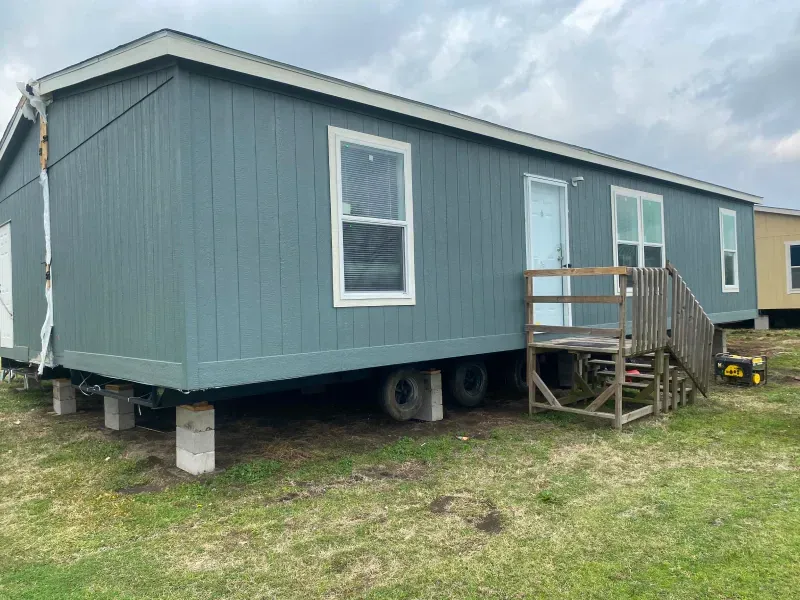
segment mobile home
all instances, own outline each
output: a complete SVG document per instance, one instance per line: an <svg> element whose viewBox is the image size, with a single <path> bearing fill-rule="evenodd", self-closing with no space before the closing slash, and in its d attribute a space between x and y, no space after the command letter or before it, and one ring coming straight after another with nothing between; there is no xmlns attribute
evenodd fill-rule
<svg viewBox="0 0 800 600"><path fill-rule="evenodd" d="M133 401L167 406L256 391L264 384L298 385L303 378L335 377L398 365L480 364L476 358L525 348L524 269L537 268L676 265L715 324L757 317L753 209L757 196L501 126L254 56L173 31L163 30L37 80L29 88L0 143L0 357L70 371L74 381L121 381L136 384ZM605 326L616 321L615 306L567 304L537 307L537 323ZM549 278L537 293L594 295L614 292L611 280ZM48 303L46 289L52 295L52 334L41 350ZM46 167L50 214L43 210L42 166ZM31 105L46 101L46 128ZM50 258L46 256L44 226L49 225Z"/></svg>
<svg viewBox="0 0 800 600"><path fill-rule="evenodd" d="M800 324L800 210L773 207L757 206L755 212L755 238L757 269L758 307L761 314L756 321L757 327L769 328L770 321L779 326Z"/></svg>

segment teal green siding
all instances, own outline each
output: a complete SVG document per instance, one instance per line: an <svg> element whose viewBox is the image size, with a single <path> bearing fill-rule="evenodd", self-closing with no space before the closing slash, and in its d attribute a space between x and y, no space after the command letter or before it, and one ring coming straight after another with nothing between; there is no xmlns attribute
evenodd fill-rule
<svg viewBox="0 0 800 600"><path fill-rule="evenodd" d="M756 309L751 205L505 145L267 85L260 87L189 71L183 73L193 157L191 173L183 182L194 205L195 290L197 307L197 363L187 367L193 385L226 385L523 347L522 272L525 266L524 173L569 180L578 174L585 179L577 188L569 186L572 263L576 266L610 265L613 261L610 185L618 185L664 195L667 258L677 266L709 313L746 318ZM330 208L327 140L328 124L411 143L417 302L412 307L332 308ZM724 205L738 213L740 293L722 294L717 210ZM603 324L615 320L613 308L597 305L575 306L575 324ZM612 294L612 281L588 278L573 281L575 294Z"/></svg>
<svg viewBox="0 0 800 600"><path fill-rule="evenodd" d="M12 287L14 322L14 349L0 349L0 354L23 361L39 355L41 348L39 340L41 326L44 319L46 307L44 292L44 236L42 214L43 208L42 189L39 183L39 126L23 118L21 125L19 146L0 172L0 224L11 221Z"/></svg>
<svg viewBox="0 0 800 600"><path fill-rule="evenodd" d="M54 329L53 344L57 363L119 377L179 387L184 381L185 332L177 255L180 218L173 199L177 188L176 145L171 119L176 110L171 92L173 69L163 69L56 96L48 110L50 150L49 167L53 265ZM45 313L42 268L44 253L41 188L35 180L38 174L38 123L31 131L17 159L26 161L24 180L34 180L19 193L0 202L0 213L7 206L20 215L21 228L12 214L12 243L24 243L28 252L13 247L15 311L15 337L19 344L28 346L31 359L39 352L39 332ZM9 172L1 185L6 189L16 172Z"/></svg>

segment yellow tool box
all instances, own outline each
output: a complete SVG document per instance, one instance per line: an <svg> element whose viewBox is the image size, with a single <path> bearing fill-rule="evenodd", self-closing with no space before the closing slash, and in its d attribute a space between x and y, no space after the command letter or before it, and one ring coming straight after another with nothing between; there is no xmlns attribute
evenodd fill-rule
<svg viewBox="0 0 800 600"><path fill-rule="evenodd" d="M756 386L765 384L767 379L767 356L747 357L724 353L720 353L715 356L715 377L720 379L724 382L731 384L745 386Z"/></svg>

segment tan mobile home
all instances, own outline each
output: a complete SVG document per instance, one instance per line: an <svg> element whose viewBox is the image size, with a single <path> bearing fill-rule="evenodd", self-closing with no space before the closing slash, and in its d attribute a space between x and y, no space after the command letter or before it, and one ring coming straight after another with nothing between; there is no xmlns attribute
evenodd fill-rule
<svg viewBox="0 0 800 600"><path fill-rule="evenodd" d="M789 324L793 313L783 313L774 311L798 311L795 319L800 319L800 210L758 206L755 209L755 239L757 274L758 308L770 316L774 324Z"/></svg>

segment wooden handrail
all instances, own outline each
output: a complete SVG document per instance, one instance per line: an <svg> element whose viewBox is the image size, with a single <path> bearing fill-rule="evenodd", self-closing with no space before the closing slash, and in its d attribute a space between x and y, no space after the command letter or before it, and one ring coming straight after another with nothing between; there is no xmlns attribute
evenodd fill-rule
<svg viewBox="0 0 800 600"><path fill-rule="evenodd" d="M622 304L622 296L615 295L613 296L543 296L532 295L524 297L527 303L587 303L610 304Z"/></svg>
<svg viewBox="0 0 800 600"><path fill-rule="evenodd" d="M576 268L548 269L541 269L525 270L523 274L527 277L562 276L588 276L611 275L625 275L629 274L629 267L598 267Z"/></svg>

